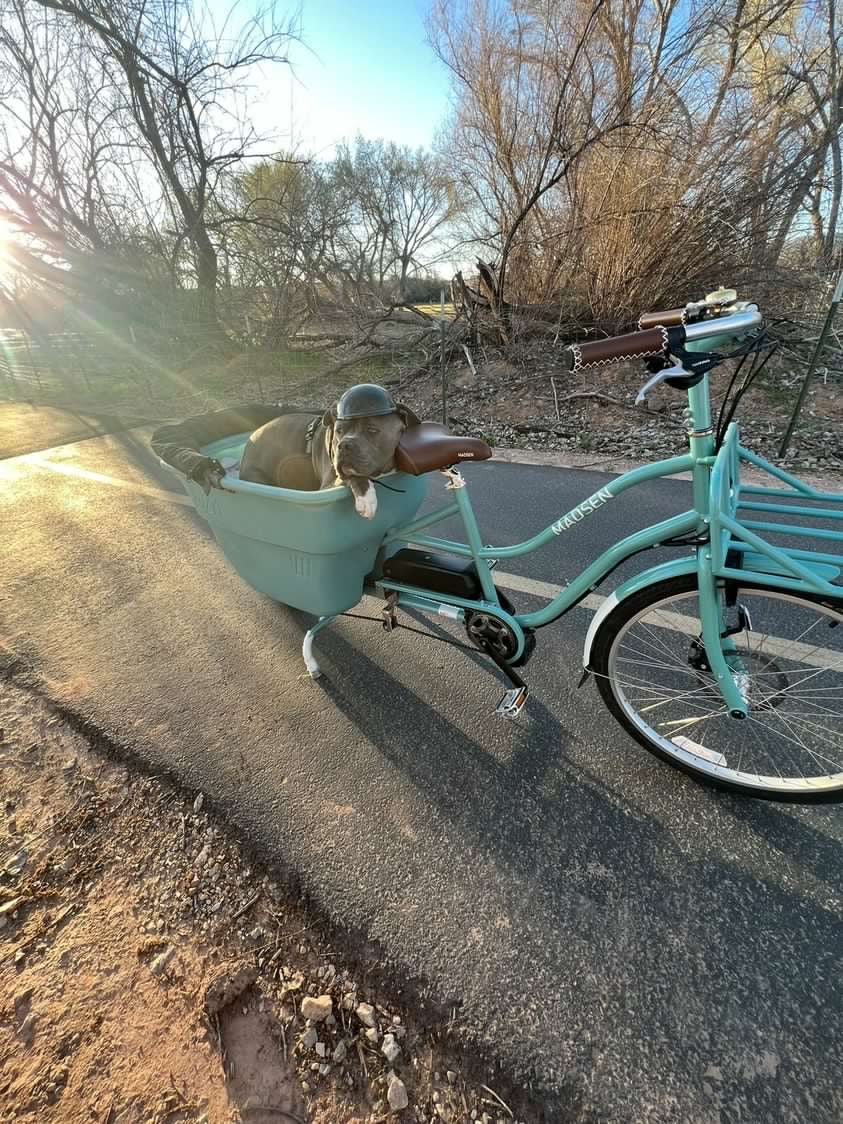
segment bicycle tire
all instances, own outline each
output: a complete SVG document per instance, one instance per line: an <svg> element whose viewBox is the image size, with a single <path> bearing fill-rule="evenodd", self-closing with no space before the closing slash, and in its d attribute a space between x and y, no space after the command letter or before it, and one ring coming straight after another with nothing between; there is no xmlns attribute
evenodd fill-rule
<svg viewBox="0 0 843 1124"><path fill-rule="evenodd" d="M696 575L692 574L655 583L638 591L617 605L602 623L594 642L590 663L601 697L616 720L635 740L661 759L697 780L721 789L770 800L803 803L837 803L843 801L843 750L840 758L839 773L830 774L818 789L802 789L783 783L777 789L775 779L759 774L754 784L751 776L736 778L734 771L716 762L676 744L654 730L640 714L633 720L635 709L619 681L618 658L621 643L636 621L642 619L646 610L694 595L698 588ZM839 598L777 590L757 582L740 582L737 597L761 595L768 598L822 610L830 615L832 624L843 622L843 589ZM651 692L646 709L653 710L664 704ZM659 689L645 686L645 674L642 670L638 690L652 692ZM838 696L828 687L829 694L820 696L822 702L834 701ZM737 737L747 724L731 719ZM717 689L712 679L707 701L711 704ZM758 711L772 712L773 707L766 698ZM843 730L843 694L840 690L840 729ZM708 721L708 717L691 719L701 725ZM691 672L701 684L704 673ZM707 754L711 752L700 744L696 748ZM787 689L777 691L771 698L785 694ZM711 717L720 718L720 712L714 712ZM836 663L830 670L837 675ZM672 701L682 699L681 692ZM689 623L697 618L688 616Z"/></svg>

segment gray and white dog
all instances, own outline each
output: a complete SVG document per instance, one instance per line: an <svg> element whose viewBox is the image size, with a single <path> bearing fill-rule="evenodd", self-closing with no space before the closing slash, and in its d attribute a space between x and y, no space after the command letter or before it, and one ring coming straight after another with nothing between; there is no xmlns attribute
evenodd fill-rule
<svg viewBox="0 0 843 1124"><path fill-rule="evenodd" d="M240 479L274 486L306 490L325 489L344 483L352 493L356 510L363 518L372 519L377 511L377 495L371 480L394 470L396 448L405 429L419 423L418 417L406 407L395 403L386 390L373 384L363 384L346 391L337 403L320 418L305 414L287 414L270 421L251 434L246 445L240 467Z"/></svg>

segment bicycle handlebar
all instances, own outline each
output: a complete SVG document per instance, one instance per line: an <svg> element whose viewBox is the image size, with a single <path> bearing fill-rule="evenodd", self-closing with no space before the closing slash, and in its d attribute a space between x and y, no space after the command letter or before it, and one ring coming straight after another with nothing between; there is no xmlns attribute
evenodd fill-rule
<svg viewBox="0 0 843 1124"><path fill-rule="evenodd" d="M663 317L659 323L643 330L592 342L571 345L563 352L570 370L574 372L589 368L596 368L626 359L666 358L671 347L680 347L687 342L722 336L741 337L762 324L762 317L756 305L749 305L730 314L691 324L664 321L685 310L672 310L667 313L648 314L648 317Z"/></svg>
<svg viewBox="0 0 843 1124"><path fill-rule="evenodd" d="M685 341L694 341L720 336L740 337L762 325L763 319L758 307L753 304L748 304L743 308L718 318L685 325Z"/></svg>
<svg viewBox="0 0 843 1124"><path fill-rule="evenodd" d="M640 316L638 323L639 330L645 330L660 326L669 327L687 323L687 307L669 310L644 313Z"/></svg>
<svg viewBox="0 0 843 1124"><path fill-rule="evenodd" d="M634 332L588 343L570 345L565 351L570 370L574 372L587 368L607 365L626 359L641 359L666 355L669 343L667 330L663 325L643 331Z"/></svg>

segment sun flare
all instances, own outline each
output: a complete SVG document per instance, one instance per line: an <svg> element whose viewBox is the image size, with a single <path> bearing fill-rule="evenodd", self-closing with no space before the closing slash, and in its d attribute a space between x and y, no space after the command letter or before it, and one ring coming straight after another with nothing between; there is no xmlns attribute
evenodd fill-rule
<svg viewBox="0 0 843 1124"><path fill-rule="evenodd" d="M13 285L14 280L19 274L19 268L15 260L13 249L15 238L15 227L4 218L0 217L0 285L5 289Z"/></svg>
<svg viewBox="0 0 843 1124"><path fill-rule="evenodd" d="M10 272L11 258L7 250L12 239L12 227L5 218L0 217L0 278L5 277Z"/></svg>

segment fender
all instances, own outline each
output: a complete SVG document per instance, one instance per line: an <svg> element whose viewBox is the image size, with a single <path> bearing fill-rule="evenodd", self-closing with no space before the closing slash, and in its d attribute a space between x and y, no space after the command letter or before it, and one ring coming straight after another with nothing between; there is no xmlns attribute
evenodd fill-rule
<svg viewBox="0 0 843 1124"><path fill-rule="evenodd" d="M605 599L593 618L588 629L584 645L583 658L583 666L586 672L590 671L591 654L594 641L601 626L610 613L622 602L630 596L645 587L667 579L697 573L697 561L694 556L670 561L651 568L629 579Z"/></svg>

